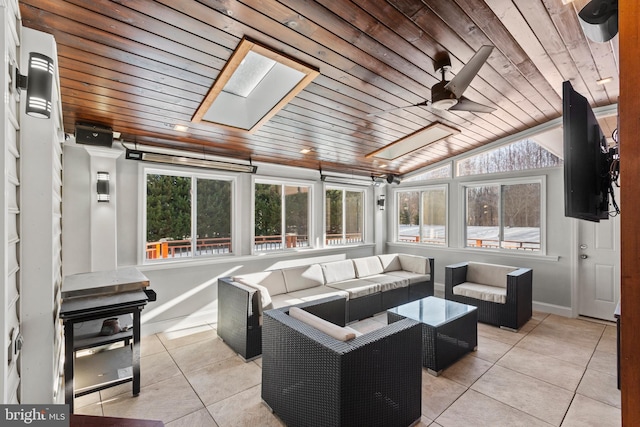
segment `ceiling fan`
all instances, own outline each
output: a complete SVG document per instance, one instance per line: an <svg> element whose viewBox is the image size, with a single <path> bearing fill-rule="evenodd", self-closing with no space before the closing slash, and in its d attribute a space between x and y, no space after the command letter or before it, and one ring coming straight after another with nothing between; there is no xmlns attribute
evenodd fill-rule
<svg viewBox="0 0 640 427"><path fill-rule="evenodd" d="M495 111L495 108L480 104L467 98L462 95L488 58L493 49L493 46L485 45L478 50L470 60L451 81L445 80L445 73L450 69L451 65L450 57L447 53L437 56L434 60L434 69L441 72L442 80L431 87L431 99L415 104L391 109L369 114L370 116L418 106L429 106L434 109L454 111L464 111L488 113Z"/></svg>

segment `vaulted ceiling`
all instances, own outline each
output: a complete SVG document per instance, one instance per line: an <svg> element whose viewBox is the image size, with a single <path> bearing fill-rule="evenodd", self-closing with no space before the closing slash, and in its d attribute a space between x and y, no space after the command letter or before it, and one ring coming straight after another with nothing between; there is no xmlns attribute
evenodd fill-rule
<svg viewBox="0 0 640 427"><path fill-rule="evenodd" d="M554 119L562 115L562 82L567 80L596 107L617 103L619 90L617 48L617 35L611 42L595 43L585 37L576 14L589 1L583 0L564 5L562 0L214 0L162 0L20 0L23 26L53 34L57 42L65 132L74 134L76 121L112 127L125 142L181 149L233 158L361 174L403 174ZM319 69L320 76L253 134L190 121L241 39L245 36ZM429 107L412 107L384 113L380 112L420 103L431 98L430 87L441 80L432 62L446 51L452 66L446 77L450 80L483 44L496 47L463 95L471 100L496 108L491 114L440 110ZM461 132L390 162L364 156L435 122L443 123ZM596 81L611 76L612 82L600 86ZM189 127L186 132L174 130L175 124Z"/></svg>

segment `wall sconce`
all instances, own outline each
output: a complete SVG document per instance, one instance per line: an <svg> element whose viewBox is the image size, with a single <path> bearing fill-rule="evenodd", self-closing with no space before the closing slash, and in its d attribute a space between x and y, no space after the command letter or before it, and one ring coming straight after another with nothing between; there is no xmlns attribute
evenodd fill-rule
<svg viewBox="0 0 640 427"><path fill-rule="evenodd" d="M378 196L377 205L380 211L385 209L385 195L382 194Z"/></svg>
<svg viewBox="0 0 640 427"><path fill-rule="evenodd" d="M50 118L52 107L52 83L54 71L54 64L52 59L45 55L32 52L29 56L28 75L21 75L19 69L16 67L16 89L19 93L21 89L27 89L27 98L26 113L34 117L43 118Z"/></svg>
<svg viewBox="0 0 640 427"><path fill-rule="evenodd" d="M109 172L97 172L97 198L98 202L110 202L109 188L110 184L109 183Z"/></svg>

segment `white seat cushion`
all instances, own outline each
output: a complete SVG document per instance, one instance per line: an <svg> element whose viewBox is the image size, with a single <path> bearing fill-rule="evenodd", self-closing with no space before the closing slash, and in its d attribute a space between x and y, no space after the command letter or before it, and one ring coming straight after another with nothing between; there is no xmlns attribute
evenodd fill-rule
<svg viewBox="0 0 640 427"><path fill-rule="evenodd" d="M302 299L293 297L289 294L281 294L276 296L272 297L272 304L274 308L280 308L292 305L300 304L304 302Z"/></svg>
<svg viewBox="0 0 640 427"><path fill-rule="evenodd" d="M377 275L383 273L384 271L382 264L380 260L377 256L366 257L353 259L354 264L356 272L358 278L363 278L369 276Z"/></svg>
<svg viewBox="0 0 640 427"><path fill-rule="evenodd" d="M353 340L358 334L355 330L347 326L343 327L336 325L321 318L305 311L297 307L291 307L289 311L290 316L338 340L343 341Z"/></svg>
<svg viewBox="0 0 640 427"><path fill-rule="evenodd" d="M350 260L345 260L332 262L321 264L325 279L325 283L329 284L346 280L355 279L356 275L354 266L353 261L349 259Z"/></svg>
<svg viewBox="0 0 640 427"><path fill-rule="evenodd" d="M385 274L378 274L376 275L368 276L363 279L379 284L381 286L380 290L384 292L384 291L406 287L409 285L409 280L397 276Z"/></svg>
<svg viewBox="0 0 640 427"><path fill-rule="evenodd" d="M475 283L465 282L453 287L453 294L481 300L503 304L506 304L506 288Z"/></svg>
<svg viewBox="0 0 640 427"><path fill-rule="evenodd" d="M284 277L286 287L288 292L293 292L304 289L316 287L324 285L324 275L322 269L319 264L312 264L312 265L289 268L282 270Z"/></svg>
<svg viewBox="0 0 640 427"><path fill-rule="evenodd" d="M329 287L346 291L349 293L349 299L352 299L369 295L380 292L381 288L381 284L374 283L365 279L352 279L326 285Z"/></svg>
<svg viewBox="0 0 640 427"><path fill-rule="evenodd" d="M421 274L401 270L397 271L392 271L386 274L392 276L396 276L400 278L408 280L408 284L413 284L421 282L428 282L430 279L430 274Z"/></svg>
<svg viewBox="0 0 640 427"><path fill-rule="evenodd" d="M288 294L290 297L300 299L304 301L314 301L323 298L334 296L340 296L348 299L349 293L345 291L333 288L326 286L318 286L320 287L315 287L292 292Z"/></svg>

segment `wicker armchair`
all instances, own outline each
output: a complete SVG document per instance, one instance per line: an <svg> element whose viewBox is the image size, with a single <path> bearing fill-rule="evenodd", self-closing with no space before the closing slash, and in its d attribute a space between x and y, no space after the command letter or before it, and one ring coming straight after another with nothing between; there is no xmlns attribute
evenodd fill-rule
<svg viewBox="0 0 640 427"><path fill-rule="evenodd" d="M340 341L288 315L288 308L264 311L262 373L262 400L289 426L409 426L421 418L421 325L409 318L347 341Z"/></svg>
<svg viewBox="0 0 640 427"><path fill-rule="evenodd" d="M513 330L517 330L525 324L532 316L532 270L528 268L522 268L485 264L464 262L445 267L445 299L451 300L478 307L478 321ZM473 264L475 268L482 266L513 270L501 276L506 284L506 299L504 303L497 302L461 295L455 295L453 288L458 285L470 282L467 276L468 264Z"/></svg>

